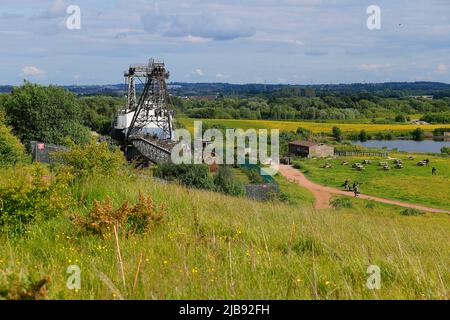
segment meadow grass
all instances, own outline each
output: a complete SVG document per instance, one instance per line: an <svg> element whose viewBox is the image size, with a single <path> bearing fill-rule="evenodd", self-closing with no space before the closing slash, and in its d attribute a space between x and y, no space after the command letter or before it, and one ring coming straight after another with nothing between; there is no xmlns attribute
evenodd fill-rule
<svg viewBox="0 0 450 320"><path fill-rule="evenodd" d="M339 157L335 159L302 159L296 161L301 164L301 169L309 179L324 185L341 188L347 178L351 184L355 181L361 183L360 188L362 193L438 208L450 209L450 158L427 155L411 154L415 160L408 160L409 153L390 153L390 157L403 159L403 169L396 169L393 160L389 160L379 157ZM372 159L372 164L364 165L364 171L358 171L350 166L357 161L361 163L365 159ZM391 169L386 172L377 164L381 161L388 162ZM417 167L417 161L427 159L431 160L429 166ZM431 170L433 166L437 168L437 175L432 177ZM330 163L333 168L320 168L326 163ZM342 161L348 161L349 165L342 165Z"/></svg>
<svg viewBox="0 0 450 320"><path fill-rule="evenodd" d="M281 131L295 131L300 127L307 129L315 133L331 133L334 126L339 127L342 131L343 134L359 132L364 129L367 133L384 132L399 132L403 133L410 132L419 127L426 131L432 131L437 128L450 128L450 124L427 125L399 124L376 124L354 123L336 123L328 122L324 123L304 121L287 121L265 120L253 120L231 119L194 119L184 117L186 118L179 118L180 122L185 125L188 130L192 133L194 128L194 121L201 121L210 125L217 124L223 125L229 128L254 129L258 130L261 129L278 129Z"/></svg>
<svg viewBox="0 0 450 320"><path fill-rule="evenodd" d="M121 236L119 242L125 277L125 286L122 282L114 237L103 239L99 237L80 234L66 215L33 225L25 235L10 239L4 235L0 239L0 286L13 275L23 278L39 279L50 276L49 299L325 299L449 299L449 240L450 221L446 215L432 214L410 217L400 216L398 208L376 204L368 210L364 201L353 200L355 205L350 209L316 211L307 204L288 205L276 203L263 203L241 198L235 198L211 192L189 189L170 183L162 183L148 178L145 173L135 174L131 172L119 177L93 178L72 185L72 193L78 204L72 208L72 213L85 214L90 210L94 199L104 199L108 196L117 208L125 199L135 203L140 191L153 197L157 204L167 203L169 215L163 223L141 235ZM381 290L370 290L366 287L367 267L374 264L381 268ZM81 290L71 291L66 286L68 266L74 264L81 268Z"/></svg>

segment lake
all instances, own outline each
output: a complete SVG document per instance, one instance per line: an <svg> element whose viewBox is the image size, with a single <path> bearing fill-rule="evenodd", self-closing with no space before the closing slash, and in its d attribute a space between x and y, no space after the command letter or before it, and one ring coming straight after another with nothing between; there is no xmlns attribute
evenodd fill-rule
<svg viewBox="0 0 450 320"><path fill-rule="evenodd" d="M352 141L353 144L362 146L370 148L380 148L386 147L390 150L391 149L396 148L400 151L409 152L436 153L440 153L440 149L445 146L450 147L450 141L443 141L425 140L421 141L407 140L369 140L365 142L357 141Z"/></svg>

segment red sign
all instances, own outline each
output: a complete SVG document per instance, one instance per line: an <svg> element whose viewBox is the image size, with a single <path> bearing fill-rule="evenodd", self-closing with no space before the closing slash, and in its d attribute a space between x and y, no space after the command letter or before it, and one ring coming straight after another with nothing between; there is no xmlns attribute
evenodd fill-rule
<svg viewBox="0 0 450 320"><path fill-rule="evenodd" d="M38 143L37 146L38 150L44 150L45 148L45 144L43 143Z"/></svg>

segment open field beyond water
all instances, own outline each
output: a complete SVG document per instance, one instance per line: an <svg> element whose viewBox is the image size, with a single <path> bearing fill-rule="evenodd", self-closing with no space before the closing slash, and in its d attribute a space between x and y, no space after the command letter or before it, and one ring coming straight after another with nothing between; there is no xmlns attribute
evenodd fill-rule
<svg viewBox="0 0 450 320"><path fill-rule="evenodd" d="M364 129L364 130L369 133L389 131L396 132L409 132L419 127L426 131L432 131L437 128L450 128L450 124L426 125L400 124L363 124L335 123L325 123L301 121L285 121L263 120L247 120L225 119L201 119L179 118L180 122L184 124L189 131L193 132L194 121L201 121L208 124L220 124L230 128L253 129L278 129L281 131L295 131L300 127L310 130L315 133L330 133L335 125L340 128L345 133L349 133L358 132Z"/></svg>

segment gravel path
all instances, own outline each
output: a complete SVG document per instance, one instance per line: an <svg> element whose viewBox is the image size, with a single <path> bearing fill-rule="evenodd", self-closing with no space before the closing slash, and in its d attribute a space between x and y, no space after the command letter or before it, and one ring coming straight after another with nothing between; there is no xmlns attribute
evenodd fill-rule
<svg viewBox="0 0 450 320"><path fill-rule="evenodd" d="M319 209L330 208L330 198L335 194L354 197L353 192L346 191L330 187L320 185L310 181L298 170L288 165L280 165L279 172L291 182L295 182L311 191L316 199L314 205L315 208ZM414 204L393 200L362 194L358 197L362 199L372 200L378 202L416 209L427 212L446 213L450 214L450 212L443 209L432 208Z"/></svg>

